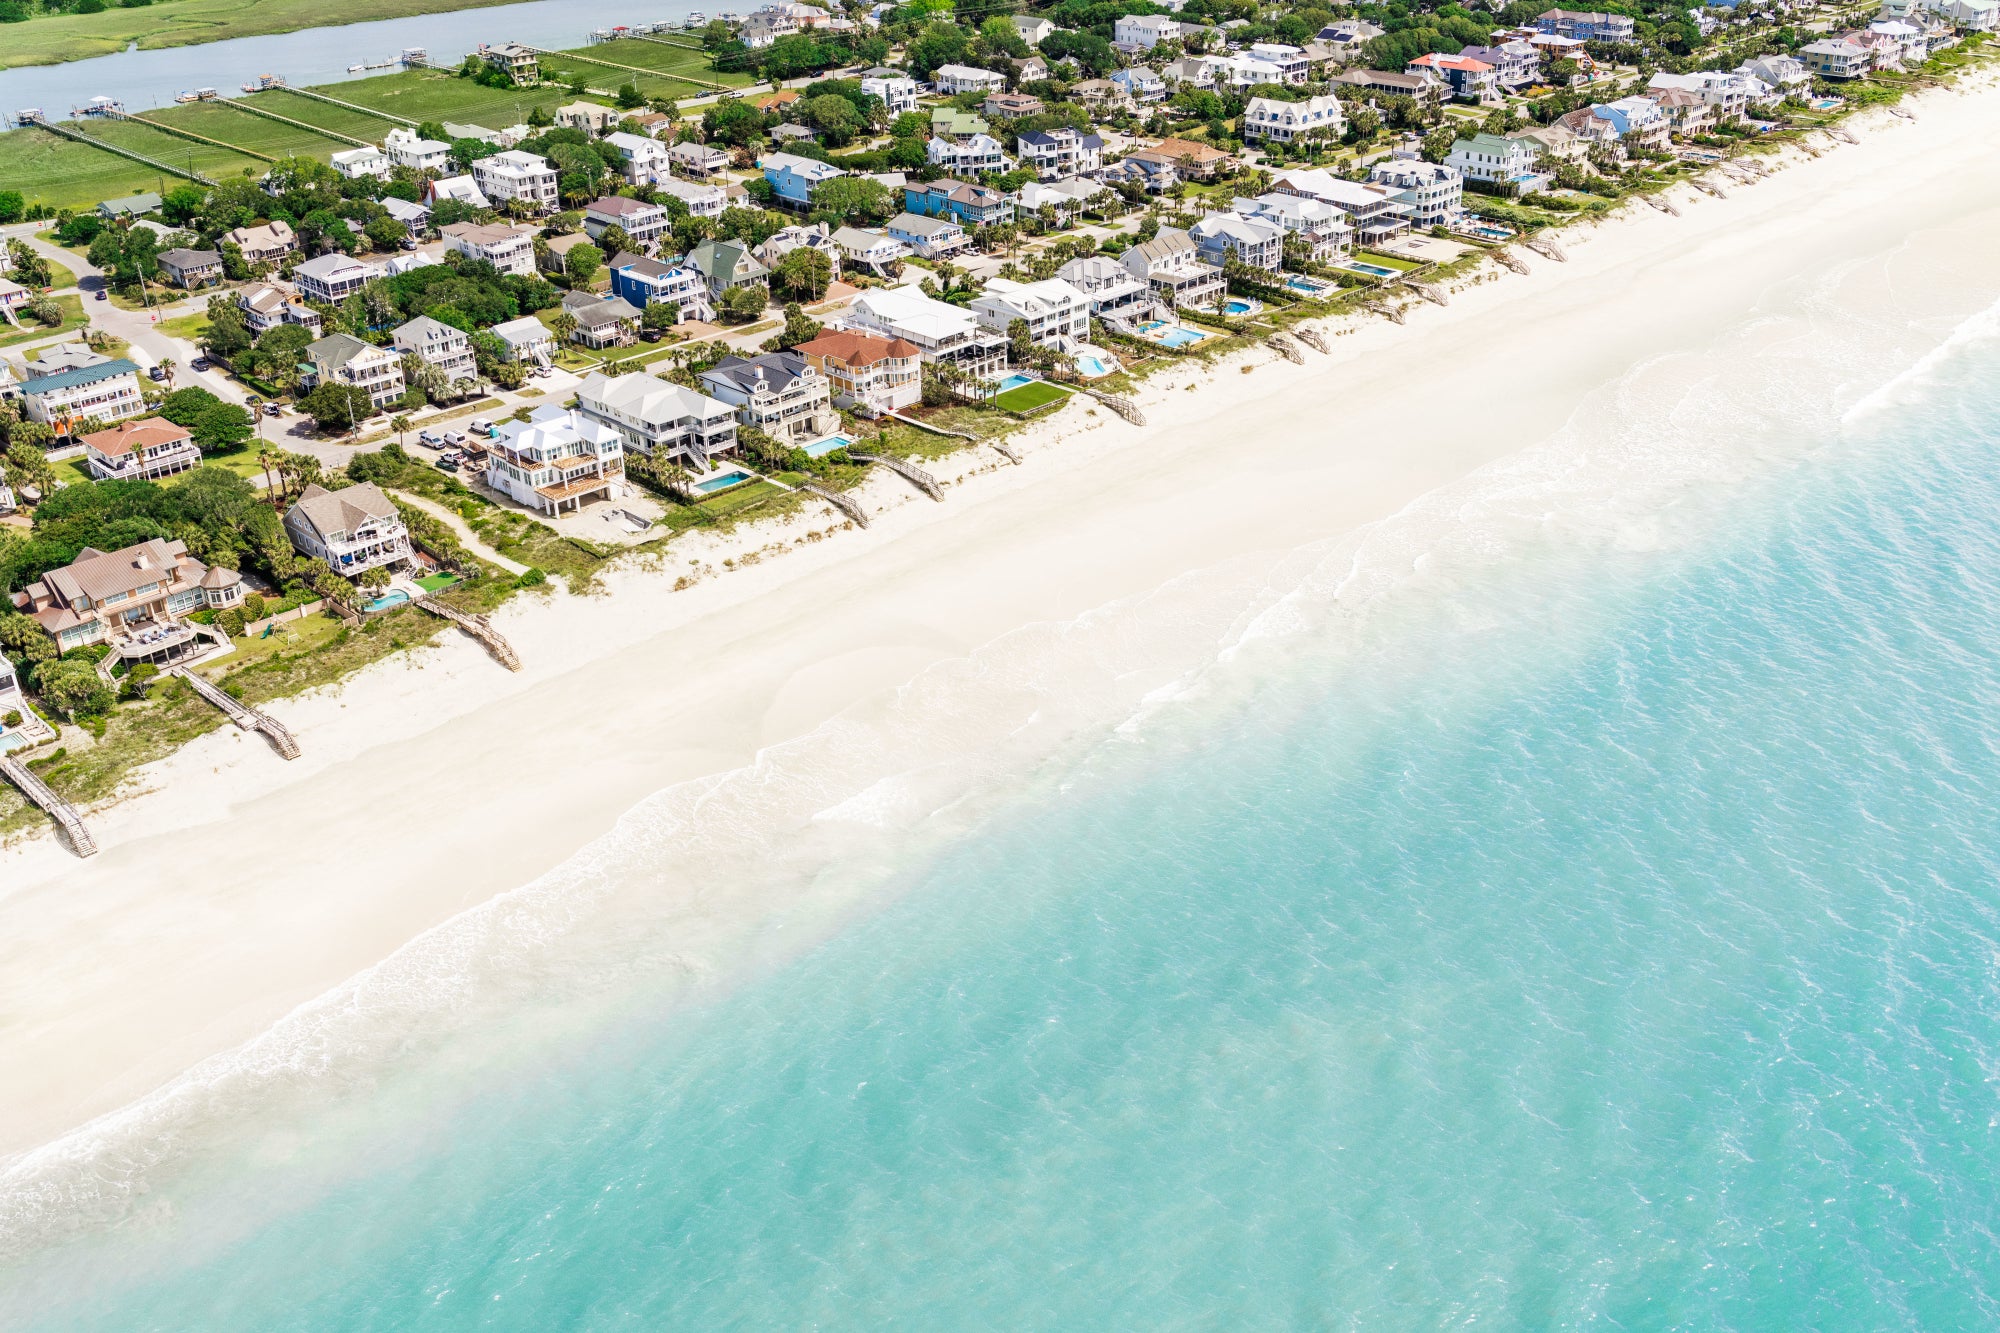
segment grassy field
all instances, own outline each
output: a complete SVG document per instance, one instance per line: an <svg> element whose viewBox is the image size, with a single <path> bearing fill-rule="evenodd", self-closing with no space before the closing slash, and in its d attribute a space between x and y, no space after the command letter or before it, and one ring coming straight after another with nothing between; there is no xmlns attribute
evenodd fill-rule
<svg viewBox="0 0 2000 1333"><path fill-rule="evenodd" d="M0 67L57 63L120 52L136 41L141 48L181 46L245 36L290 32L330 23L329 9L319 0L157 0L151 5L132 9L113 7L100 14L41 17L7 27L8 42L0 48ZM339 22L351 23L478 7L487 0L346 0L338 9Z"/></svg>
<svg viewBox="0 0 2000 1333"><path fill-rule="evenodd" d="M24 315L19 316L24 327L20 331L0 322L0 349L59 335L83 326L86 320L81 298L73 294L54 298L63 311L63 322L57 327L44 326L32 318Z"/></svg>
<svg viewBox="0 0 2000 1333"><path fill-rule="evenodd" d="M324 136L289 126L219 103L194 103L144 114L148 119L274 157L301 155L321 156L353 146ZM271 108L279 114L291 114L277 107Z"/></svg>
<svg viewBox="0 0 2000 1333"><path fill-rule="evenodd" d="M1026 413L1067 397L1065 391L1048 383L1039 381L1023 385L995 396L989 401L993 406L1005 411L1016 413Z"/></svg>
<svg viewBox="0 0 2000 1333"><path fill-rule="evenodd" d="M329 105L288 91L279 90L261 93L240 99L278 114L366 141L379 143L382 137L395 123L376 116ZM336 151L347 146L338 144Z"/></svg>

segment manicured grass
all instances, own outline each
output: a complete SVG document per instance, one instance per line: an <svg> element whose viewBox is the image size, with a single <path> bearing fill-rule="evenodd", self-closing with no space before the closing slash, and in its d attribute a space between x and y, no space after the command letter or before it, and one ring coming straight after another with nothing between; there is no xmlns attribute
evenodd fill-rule
<svg viewBox="0 0 2000 1333"><path fill-rule="evenodd" d="M539 62L545 77L569 83L581 78L586 88L611 91L630 81L645 97L678 99L698 94L705 90L685 80L668 76L610 68L583 61L565 59L560 56L546 56Z"/></svg>
<svg viewBox="0 0 2000 1333"><path fill-rule="evenodd" d="M113 7L100 14L41 17L7 27L7 41L0 49L0 68L36 64L52 64L122 51L135 41L143 48L168 47L253 35L289 32L328 23L331 15L321 0L161 0L142 8ZM338 22L349 23L476 7L486 0L344 0L338 11Z"/></svg>
<svg viewBox="0 0 2000 1333"><path fill-rule="evenodd" d="M299 129L219 103L195 103L147 113L146 118L274 157L296 156L319 156L351 146L315 133Z"/></svg>
<svg viewBox="0 0 2000 1333"><path fill-rule="evenodd" d="M1355 261L1396 269L1400 271L1408 271L1421 267L1421 263L1400 257L1365 251L1356 251L1352 257Z"/></svg>
<svg viewBox="0 0 2000 1333"><path fill-rule="evenodd" d="M1068 396L1065 391L1046 382L1038 381L1009 390L988 400L995 407L1014 413L1025 413L1060 400Z"/></svg>
<svg viewBox="0 0 2000 1333"><path fill-rule="evenodd" d="M156 326L158 331L168 336L189 341L198 341L208 328L208 320L205 312L198 312L162 321Z"/></svg>
<svg viewBox="0 0 2000 1333"><path fill-rule="evenodd" d="M56 336L83 326L87 321L81 298L75 295L67 295L54 298L63 311L63 322L55 327L44 326L28 315L18 315L24 327L18 331L0 322L0 349Z"/></svg>

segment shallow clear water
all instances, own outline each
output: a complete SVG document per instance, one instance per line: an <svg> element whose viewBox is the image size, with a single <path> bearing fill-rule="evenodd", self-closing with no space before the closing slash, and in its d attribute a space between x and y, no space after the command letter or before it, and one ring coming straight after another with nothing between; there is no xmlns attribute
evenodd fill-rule
<svg viewBox="0 0 2000 1333"><path fill-rule="evenodd" d="M1824 436L1772 471L1710 494L1692 540L1634 521L1591 543L1529 537L1368 614L1287 619L1333 597L1311 578L1287 578L1232 635L1234 667L1042 770L954 836L880 857L884 894L783 965L669 1011L663 988L634 983L569 1028L461 1081L455 1056L379 1090L386 1106L212 1162L140 1203L121 1228L23 1270L21 1325L64 1329L847 1328L1987 1328L2000 1316L1995 1078L2000 1054L2000 479L1999 340L1969 339L1873 408L1811 418L1749 381L1741 400ZM653 863L700 855L656 821ZM1694 467L1659 484L1689 495ZM606 852L599 873L637 873Z"/></svg>

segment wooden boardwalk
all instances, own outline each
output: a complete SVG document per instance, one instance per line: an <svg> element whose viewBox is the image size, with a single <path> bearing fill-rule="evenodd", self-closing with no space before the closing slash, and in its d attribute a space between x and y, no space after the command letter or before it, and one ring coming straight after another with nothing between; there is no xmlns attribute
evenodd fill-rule
<svg viewBox="0 0 2000 1333"><path fill-rule="evenodd" d="M98 850L93 838L78 812L51 789L20 760L8 757L0 757L0 775L21 791L27 799L50 815L62 829L73 851L80 857L88 857L96 854Z"/></svg>
<svg viewBox="0 0 2000 1333"><path fill-rule="evenodd" d="M487 617L462 611L429 599L421 599L414 604L434 616L451 622L484 646L493 657L510 671L522 671L522 663L506 639L493 629Z"/></svg>
<svg viewBox="0 0 2000 1333"><path fill-rule="evenodd" d="M242 703L204 678L185 668L172 668L169 673L187 682L200 697L218 707L242 730L261 732L268 738L279 755L288 760L299 758L302 752L296 740L284 725L260 710Z"/></svg>
<svg viewBox="0 0 2000 1333"><path fill-rule="evenodd" d="M942 502L944 498L941 486L933 476L926 471L902 460L886 456L858 453L849 449L849 457L853 460L869 464L878 464L902 476L935 501Z"/></svg>
<svg viewBox="0 0 2000 1333"><path fill-rule="evenodd" d="M865 510L859 503L848 496L810 482L802 482L798 489L823 499L862 528L869 527L869 520Z"/></svg>

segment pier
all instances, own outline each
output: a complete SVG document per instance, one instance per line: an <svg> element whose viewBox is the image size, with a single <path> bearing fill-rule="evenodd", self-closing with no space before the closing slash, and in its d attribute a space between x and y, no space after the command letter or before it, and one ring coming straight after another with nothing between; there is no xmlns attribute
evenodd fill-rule
<svg viewBox="0 0 2000 1333"><path fill-rule="evenodd" d="M418 122L373 108L335 98L307 88L291 85L278 78L270 86L288 93L380 119L408 128L416 129Z"/></svg>
<svg viewBox="0 0 2000 1333"><path fill-rule="evenodd" d="M230 108L357 147L374 147L367 141L290 118L241 100L219 96L211 100Z"/></svg>
<svg viewBox="0 0 2000 1333"><path fill-rule="evenodd" d="M281 757L290 761L299 757L302 752L296 740L285 726L260 710L242 703L191 670L183 667L171 669L168 673L187 682L197 695L220 709L242 730L263 732Z"/></svg>
<svg viewBox="0 0 2000 1333"><path fill-rule="evenodd" d="M269 163L275 163L278 159L271 155L208 137L154 120L142 115L135 115L118 110L102 112L107 118L141 124L165 134L210 147L216 148Z"/></svg>
<svg viewBox="0 0 2000 1333"><path fill-rule="evenodd" d="M80 857L88 857L96 854L98 850L93 838L78 812L50 788L21 761L10 757L0 757L0 775L17 788L29 801L49 814L62 829L73 851Z"/></svg>
<svg viewBox="0 0 2000 1333"><path fill-rule="evenodd" d="M729 91L727 86L676 72L670 73L659 70L633 66L572 52L553 51L523 43L517 43L524 49L534 52L538 58L547 58L559 61L570 60L593 64L624 73L656 80L685 82L700 88L721 92ZM682 44L669 42L662 45L678 46ZM638 40L656 40L639 36Z"/></svg>
<svg viewBox="0 0 2000 1333"><path fill-rule="evenodd" d="M43 116L28 117L24 114L19 121L24 126L31 125L63 138L121 156L157 171L204 185L214 185L211 179L182 166L175 166L163 160L101 140L69 125L51 121Z"/></svg>
<svg viewBox="0 0 2000 1333"><path fill-rule="evenodd" d="M493 629L486 616L468 613L429 599L422 599L413 604L432 615L451 622L485 647L491 656L510 671L518 672L523 669L519 658L506 639Z"/></svg>

